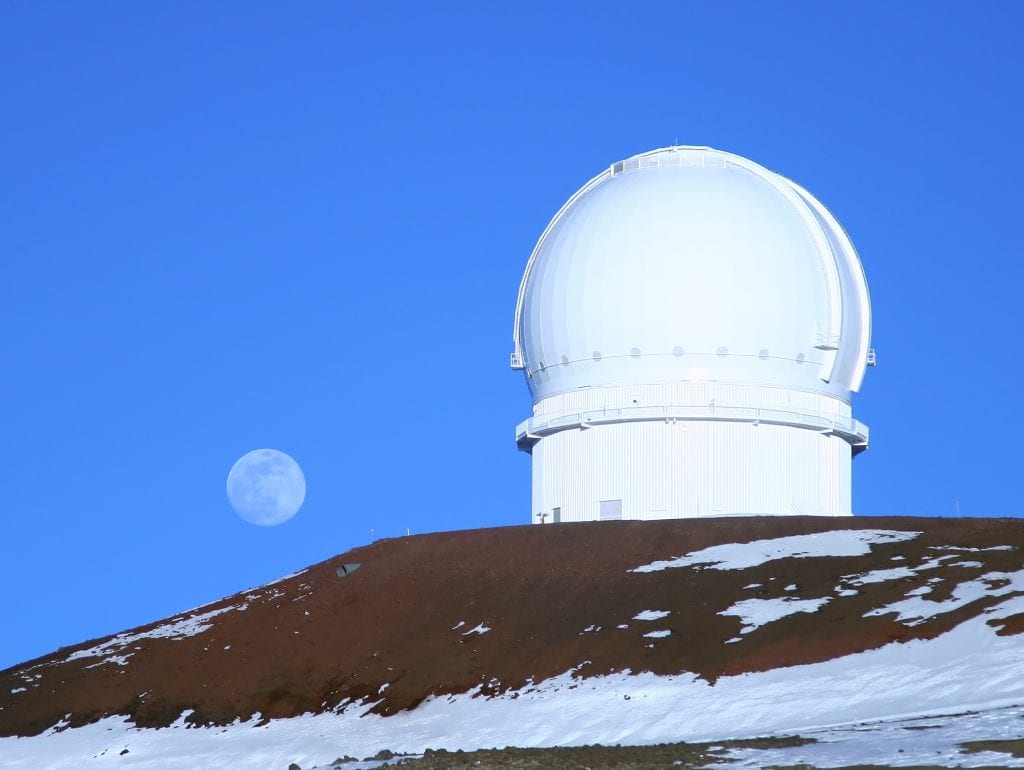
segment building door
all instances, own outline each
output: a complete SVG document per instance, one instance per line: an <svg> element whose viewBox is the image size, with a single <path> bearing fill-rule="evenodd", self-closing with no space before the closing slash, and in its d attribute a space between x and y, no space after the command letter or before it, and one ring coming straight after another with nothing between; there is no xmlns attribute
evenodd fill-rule
<svg viewBox="0 0 1024 770"><path fill-rule="evenodd" d="M622 520L622 499L616 499L614 500L599 501L599 516L600 520Z"/></svg>

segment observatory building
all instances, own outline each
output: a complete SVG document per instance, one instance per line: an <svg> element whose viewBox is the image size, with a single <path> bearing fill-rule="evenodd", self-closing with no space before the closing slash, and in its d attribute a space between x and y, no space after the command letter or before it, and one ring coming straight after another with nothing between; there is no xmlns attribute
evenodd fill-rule
<svg viewBox="0 0 1024 770"><path fill-rule="evenodd" d="M524 371L533 399L533 416L516 427L518 447L532 454L532 509L535 523L614 519L652 519L743 514L851 515L851 458L868 446L868 428L851 417L851 398L875 357L870 345L870 303L862 267L850 239L827 208L799 185L743 157L706 147L676 146L644 153L611 165L568 199L543 232L526 265L515 313L513 367Z"/></svg>

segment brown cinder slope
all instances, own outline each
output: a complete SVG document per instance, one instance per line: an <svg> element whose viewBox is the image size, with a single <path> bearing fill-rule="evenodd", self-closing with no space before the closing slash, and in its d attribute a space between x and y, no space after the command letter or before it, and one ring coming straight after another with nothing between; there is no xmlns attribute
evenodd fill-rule
<svg viewBox="0 0 1024 770"><path fill-rule="evenodd" d="M123 634L78 645L0 672L0 736L35 735L65 718L74 727L111 715L128 715L140 726L166 726L192 708L191 722L223 724L258 713L269 719L328 710L347 700L379 701L374 710L386 714L414 707L432 694L460 693L481 685L484 694L520 688L573 669L582 677L627 669L665 674L692 672L707 678L824 660L914 638L931 638L982 612L994 599L985 597L911 627L892 615L862 616L930 583L929 599L942 600L960 581L1024 568L1024 521L1009 519L745 517L655 522L599 522L473 530L382 540L313 566L299 574ZM846 529L918 530L922 535L904 542L875 544L867 556L780 559L744 570L674 569L644 573L629 571L638 566L716 545ZM794 614L745 634L742 643L724 643L740 634L740 619L718 613L744 598L833 598L817 612ZM928 570L839 592L844 576L931 562ZM643 635L655 626L632 618L652 608L672 613L657 625L672 632L654 645ZM1024 633L1024 618L1003 620L998 633ZM336 573L342 563L363 565L343 578Z"/></svg>

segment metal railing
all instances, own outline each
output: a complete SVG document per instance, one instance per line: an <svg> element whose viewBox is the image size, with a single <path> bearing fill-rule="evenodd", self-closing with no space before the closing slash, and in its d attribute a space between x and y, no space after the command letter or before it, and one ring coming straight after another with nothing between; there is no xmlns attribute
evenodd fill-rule
<svg viewBox="0 0 1024 770"><path fill-rule="evenodd" d="M642 406L598 409L547 417L532 417L520 423L516 429L517 442L530 446L542 437L562 430L591 427L596 425L638 421L726 421L782 425L835 433L856 446L865 447L868 440L868 428L858 420L844 416L758 407L726 406L711 403L699 405Z"/></svg>

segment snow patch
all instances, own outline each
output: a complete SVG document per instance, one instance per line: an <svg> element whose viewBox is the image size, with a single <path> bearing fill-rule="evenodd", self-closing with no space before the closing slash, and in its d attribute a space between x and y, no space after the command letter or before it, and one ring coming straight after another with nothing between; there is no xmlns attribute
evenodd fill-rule
<svg viewBox="0 0 1024 770"><path fill-rule="evenodd" d="M896 620L910 626L919 625L936 616L953 611L970 603L989 596L997 597L1017 592L1024 592L1024 570L1013 573L989 572L978 579L961 583L954 588L951 598L943 601L935 601L924 598L920 590L909 592L903 600L866 612L864 617L878 616L893 613L897 614ZM999 588L994 588L991 583L1004 581L1007 583Z"/></svg>
<svg viewBox="0 0 1024 770"><path fill-rule="evenodd" d="M733 543L714 546L671 559L657 561L634 568L630 572L643 573L659 571L670 568L701 567L720 570L747 569L778 559L791 558L859 556L870 554L872 545L901 542L913 539L922 533L915 531L876 530L839 530L813 534L760 540L747 543Z"/></svg>
<svg viewBox="0 0 1024 770"><path fill-rule="evenodd" d="M465 636L474 634L481 635L490 631L492 629L481 623L469 630L463 633L462 635Z"/></svg>
<svg viewBox="0 0 1024 770"><path fill-rule="evenodd" d="M126 666L129 658L135 653L128 653L123 655L112 655L96 663L84 667L87 668L93 668L109 664L114 664L120 666Z"/></svg>
<svg viewBox="0 0 1024 770"><path fill-rule="evenodd" d="M649 638L663 638L667 637L671 635L671 630L657 630L649 632L643 634L644 637Z"/></svg>
<svg viewBox="0 0 1024 770"><path fill-rule="evenodd" d="M939 557L935 557L917 566L914 570L922 570L933 569L942 566L947 566L942 563L943 561L957 558L957 555L951 554L947 554Z"/></svg>
<svg viewBox="0 0 1024 770"><path fill-rule="evenodd" d="M796 613L811 613L815 612L830 601L830 597L824 597L817 599L797 599L785 597L770 599L749 599L738 602L729 608L717 614L725 616L738 616L743 624L740 634L747 634L766 624Z"/></svg>
<svg viewBox="0 0 1024 770"><path fill-rule="evenodd" d="M633 617L633 620L648 621L658 620L666 617L672 614L668 611L656 610L646 610L639 613Z"/></svg>
<svg viewBox="0 0 1024 770"><path fill-rule="evenodd" d="M842 580L847 584L858 586L868 584L881 582L915 576L916 572L908 567L902 567L880 570L876 570L856 575L843 576Z"/></svg>
<svg viewBox="0 0 1024 770"><path fill-rule="evenodd" d="M919 572L940 567L951 567L980 568L984 566L981 562L973 561L967 561L951 563L943 563L947 560L957 558L956 554L948 554L932 558L913 568L902 565L894 568L875 570L866 573L843 576L842 583L848 586L858 586L912 577L916 576ZM848 595L839 590L839 595Z"/></svg>
<svg viewBox="0 0 1024 770"><path fill-rule="evenodd" d="M145 639L156 639L163 638L179 640L199 634L213 626L209 621L214 617L233 610L244 610L246 605L242 605L234 605L188 617L169 623L163 624L147 631L134 634L125 633L119 634L96 646L74 652L66 658L64 662L85 658L106 656L106 660L97 665L110 662L125 665L126 659L133 654L117 655L132 643Z"/></svg>

